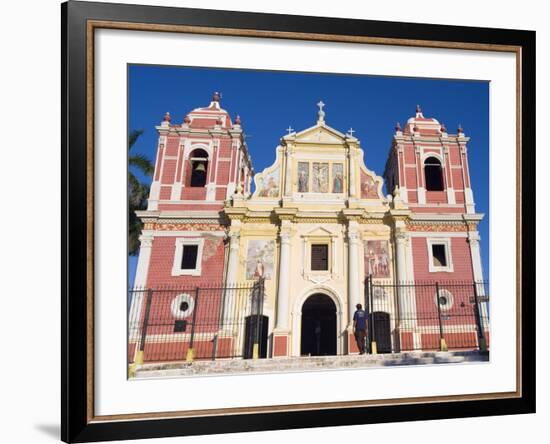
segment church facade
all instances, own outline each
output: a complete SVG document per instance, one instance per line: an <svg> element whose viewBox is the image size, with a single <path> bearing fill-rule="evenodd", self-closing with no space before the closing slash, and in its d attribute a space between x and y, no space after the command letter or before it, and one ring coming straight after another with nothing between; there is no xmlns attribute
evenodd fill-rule
<svg viewBox="0 0 550 444"><path fill-rule="evenodd" d="M454 331L471 335L478 348L487 347L488 326L479 324L479 317L488 315L483 288L474 288L476 316L466 317L457 315L472 305L472 292L454 288L449 282L464 282L470 290L484 280L477 227L484 215L475 212L474 194L470 184L467 145L469 140L460 126L454 135L434 118L425 118L419 106L403 127L396 125L384 172L381 176L367 167L360 141L351 130L345 133L328 125L322 102L311 127L284 135L276 148L274 164L255 175L239 117L232 120L216 93L209 106L192 110L181 123L173 124L168 114L157 128L159 137L154 175L147 210L137 213L144 224L135 283L136 287L153 289L163 286L187 288L215 282L226 288L244 283L262 282L262 313L266 321L267 357L281 357L319 354L321 341L324 354L358 354L353 332L353 315L359 303L380 317L371 318L387 330L387 351L464 348L453 339ZM173 294L171 305L173 318L199 321L206 313L194 313L193 293ZM243 342L244 329L224 328L222 321L219 328L210 330L203 340L209 342L214 335L230 347ZM221 316L234 309L231 297L221 298L207 316ZM143 322L145 298L133 297L129 317ZM185 343L190 338L175 332L173 340ZM446 340L442 339L442 318L447 323ZM384 195L384 183L391 194Z"/></svg>

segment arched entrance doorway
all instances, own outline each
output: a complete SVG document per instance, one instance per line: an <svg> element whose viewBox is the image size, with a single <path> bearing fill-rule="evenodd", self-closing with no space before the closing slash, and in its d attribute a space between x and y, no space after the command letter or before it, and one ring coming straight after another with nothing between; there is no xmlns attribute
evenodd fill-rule
<svg viewBox="0 0 550 444"><path fill-rule="evenodd" d="M301 341L300 354L314 356L333 355L337 355L337 330L336 305L330 297L321 293L316 293L307 298L302 307L301 332Z"/></svg>

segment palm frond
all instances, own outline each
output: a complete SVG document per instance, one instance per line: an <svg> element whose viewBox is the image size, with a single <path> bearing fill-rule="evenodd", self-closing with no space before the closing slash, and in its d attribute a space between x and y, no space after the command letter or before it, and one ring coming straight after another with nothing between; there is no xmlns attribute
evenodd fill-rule
<svg viewBox="0 0 550 444"><path fill-rule="evenodd" d="M129 135L128 138L128 148L129 150L133 147L137 140L144 132L143 128L138 130L132 130Z"/></svg>
<svg viewBox="0 0 550 444"><path fill-rule="evenodd" d="M142 173L148 176L152 176L153 172L154 172L154 168L150 160L145 156L141 154L137 154L129 157L129 164L131 167L135 167L142 171Z"/></svg>

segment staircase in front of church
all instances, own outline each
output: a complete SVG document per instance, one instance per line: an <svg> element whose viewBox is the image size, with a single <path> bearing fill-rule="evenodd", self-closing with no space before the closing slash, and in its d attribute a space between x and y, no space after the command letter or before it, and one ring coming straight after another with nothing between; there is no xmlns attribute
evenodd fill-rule
<svg viewBox="0 0 550 444"><path fill-rule="evenodd" d="M490 360L488 352L470 351L453 351L449 352L410 352L372 355L313 356L263 359L221 359L214 361L196 361L192 363L180 362L158 363L147 363L137 367L134 378L145 379L163 377L258 373L301 372L306 371L321 371L343 369L353 369L376 368L389 366L418 365L457 364L469 362L481 362Z"/></svg>

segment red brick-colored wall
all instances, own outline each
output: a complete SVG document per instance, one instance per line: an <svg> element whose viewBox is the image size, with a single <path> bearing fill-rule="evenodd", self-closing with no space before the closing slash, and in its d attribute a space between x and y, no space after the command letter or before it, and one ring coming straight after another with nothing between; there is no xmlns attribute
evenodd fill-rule
<svg viewBox="0 0 550 444"><path fill-rule="evenodd" d="M413 262L414 276L416 280L429 281L447 281L451 280L472 281L473 277L470 250L466 237L454 237L450 238L451 244L451 258L453 266L453 272L430 272L428 265L429 259L427 241L425 237L412 237Z"/></svg>
<svg viewBox="0 0 550 444"><path fill-rule="evenodd" d="M230 162L222 159L220 159L217 168L218 168L217 173L217 184L224 185L226 185L229 181Z"/></svg>
<svg viewBox="0 0 550 444"><path fill-rule="evenodd" d="M288 352L287 347L288 337L286 336L274 336L273 356L277 357L278 356L287 356Z"/></svg>
<svg viewBox="0 0 550 444"><path fill-rule="evenodd" d="M222 278L224 263L224 245L221 237L214 237L205 239L203 249L202 272L201 276L191 276L187 275L179 276L172 276L172 269L174 261L175 249L176 241L177 237L155 237L153 242L146 287L155 288L161 285L167 285L194 286L200 283L213 283L220 282ZM188 237L197 239L201 236L197 233L196 237Z"/></svg>

